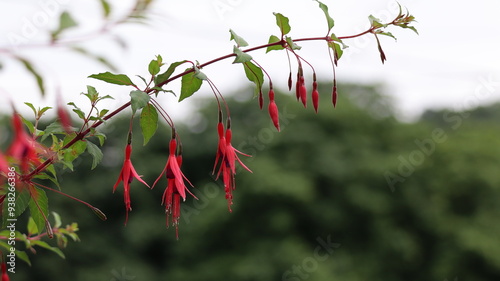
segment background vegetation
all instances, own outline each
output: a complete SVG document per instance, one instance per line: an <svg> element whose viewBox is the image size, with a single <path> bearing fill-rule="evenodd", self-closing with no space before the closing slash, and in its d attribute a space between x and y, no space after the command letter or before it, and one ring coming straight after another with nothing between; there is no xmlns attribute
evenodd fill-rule
<svg viewBox="0 0 500 281"><path fill-rule="evenodd" d="M183 206L179 242L175 238L175 228L166 229L164 209L160 204L165 181L151 191L136 182L132 183L132 210L127 227L123 226L125 215L121 190L111 194L121 166L128 125L126 120L110 122L105 130L109 140L104 148L105 160L90 174L90 157L74 167L77 172L65 175L61 180L63 191L94 204L108 215L108 221L102 222L85 207L49 191L51 210L63 214L63 223L79 222L81 243L69 243L65 260L40 248L38 257L32 255L32 269L21 262L12 280L248 280L340 280L347 281L454 280L498 280L500 276L499 206L500 167L500 104L466 112L428 111L415 123L402 123L394 117L390 101L377 86L343 85L340 89L340 100L335 110L325 101L320 104L320 113L316 116L311 108L304 110L290 94L277 96L281 117L282 132L277 134L266 112L259 112L256 100L231 103L235 147L254 156L244 159L254 174L239 171L232 214L228 212L222 185L210 176L216 148L216 109L214 101L199 101L199 118L179 130L184 146L184 172L194 184L199 201L187 200ZM142 139L136 126L133 161L136 168L147 182L152 183L163 168L167 157L168 129L163 126L147 148L142 148ZM442 130L442 138L423 149L418 144L432 139L435 129ZM389 171L403 180L390 187L385 176ZM320 260L317 249L328 239L336 244L334 252L319 248ZM399 172L404 162L412 169L404 176ZM239 97L250 95L251 90L236 93ZM329 93L328 86L320 89L320 93Z"/></svg>

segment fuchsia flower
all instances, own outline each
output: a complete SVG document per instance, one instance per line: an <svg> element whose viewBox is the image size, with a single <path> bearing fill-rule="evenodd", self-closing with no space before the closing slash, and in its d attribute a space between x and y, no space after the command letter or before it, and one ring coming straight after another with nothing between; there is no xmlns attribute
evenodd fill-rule
<svg viewBox="0 0 500 281"><path fill-rule="evenodd" d="M318 113L319 99L319 93L317 89L318 86L316 81L313 82L312 99L313 105L316 113Z"/></svg>
<svg viewBox="0 0 500 281"><path fill-rule="evenodd" d="M186 191L192 196L197 199L189 190L184 183L184 179L192 186L193 186L181 171L180 167L182 164L182 156L177 153L178 146L175 138L171 138L169 146L169 156L165 167L162 172L153 184L153 188L164 173L166 174L167 182L167 186L163 194L162 201L162 205L165 205L165 210L167 215L166 222L168 228L169 222L169 217L172 216L172 225L175 225L176 229L176 236L178 240L178 227L180 216L180 199L182 196L183 202L186 198Z"/></svg>
<svg viewBox="0 0 500 281"><path fill-rule="evenodd" d="M2 262L1 266L2 276L1 281L9 281L10 279L7 273L6 263L4 262Z"/></svg>
<svg viewBox="0 0 500 281"><path fill-rule="evenodd" d="M218 179L222 172L222 177L226 194L225 198L227 199L229 211L232 212L231 208L233 196L231 191L235 190L235 182L234 177L236 173L236 160L244 168L248 171L252 172L249 168L242 163L237 154L238 153L242 155L250 157L250 155L245 154L239 151L232 146L231 142L232 136L232 132L230 128L226 129L225 136L223 126L221 122L218 123L219 142L214 169L217 165L220 159L220 164L216 179Z"/></svg>
<svg viewBox="0 0 500 281"><path fill-rule="evenodd" d="M12 157L16 160L20 162L20 167L23 172L28 171L30 164L37 165L41 165L41 160L39 154L43 153L46 151L44 147L33 139L23 128L22 121L20 115L15 112L12 119L14 132L14 137L12 143L7 151L7 155Z"/></svg>
<svg viewBox="0 0 500 281"><path fill-rule="evenodd" d="M269 114L272 120L274 125L278 131L279 133L280 129L279 120L279 115L277 106L275 102L274 93L273 89L271 88L268 94L269 98L269 104L268 108Z"/></svg>
<svg viewBox="0 0 500 281"><path fill-rule="evenodd" d="M127 224L128 218L128 212L132 210L131 206L130 191L130 184L134 178L136 179L145 185L149 187L149 186L146 182L142 180L141 176L139 176L131 162L130 158L132 150L130 142L125 149L125 157L124 161L123 166L118 179L113 188L113 194L119 184L119 183L123 181L124 191L124 201L126 208L126 216L125 225Z"/></svg>

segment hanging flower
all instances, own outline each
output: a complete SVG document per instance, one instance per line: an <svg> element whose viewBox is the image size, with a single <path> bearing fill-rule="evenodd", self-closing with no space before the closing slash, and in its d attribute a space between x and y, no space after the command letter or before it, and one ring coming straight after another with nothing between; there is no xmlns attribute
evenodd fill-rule
<svg viewBox="0 0 500 281"><path fill-rule="evenodd" d="M10 279L7 273L6 263L4 262L2 262L1 266L2 276L1 281L9 281Z"/></svg>
<svg viewBox="0 0 500 281"><path fill-rule="evenodd" d="M180 167L182 164L182 158L181 153L177 153L178 148L180 148L180 144L179 147L175 138L171 138L169 145L169 156L165 167L162 172L153 184L153 188L161 177L166 173L167 185L162 197L162 203L165 207L165 211L167 215L166 219L167 227L169 226L169 217L171 217L171 224L176 227L176 237L178 240L178 228L180 217L180 197L184 201L186 198L186 191L192 196L197 199L189 190L185 185L184 180L188 182L192 186L193 186L181 171Z"/></svg>
<svg viewBox="0 0 500 281"><path fill-rule="evenodd" d="M219 141L219 147L217 153L216 160L214 168L218 163L220 158L220 164L216 179L222 174L222 178L224 185L225 193L225 197L228 202L228 207L230 212L232 212L231 208L233 196L231 191L235 190L235 182L234 177L236 173L236 161L245 169L250 172L253 172L239 159L238 154L250 157L252 156L243 153L233 147L231 143L232 136L232 132L229 126L226 130L225 135L224 135L222 123L220 121L218 125Z"/></svg>
<svg viewBox="0 0 500 281"><path fill-rule="evenodd" d="M149 185L139 176L134 167L130 159L132 150L131 144L129 142L125 149L125 157L124 161L123 166L118 179L113 188L113 194L120 182L123 182L124 190L124 201L126 209L126 216L125 225L127 224L128 218L128 212L132 210L131 206L130 191L130 184L134 178L136 179L145 185L149 187Z"/></svg>
<svg viewBox="0 0 500 281"><path fill-rule="evenodd" d="M41 165L41 160L39 155L46 151L44 147L33 139L23 128L22 121L20 115L15 112L14 113L12 120L14 132L14 136L13 141L7 151L7 155L11 156L20 163L20 167L23 172L29 171L30 164L37 165Z"/></svg>

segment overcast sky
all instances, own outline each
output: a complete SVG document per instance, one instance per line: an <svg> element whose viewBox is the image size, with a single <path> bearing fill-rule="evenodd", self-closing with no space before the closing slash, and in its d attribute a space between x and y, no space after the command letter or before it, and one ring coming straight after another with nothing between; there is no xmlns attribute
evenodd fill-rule
<svg viewBox="0 0 500 281"><path fill-rule="evenodd" d="M408 9L417 19L416 27L421 35L406 30L394 28L390 30L398 39L382 38L381 42L388 59L382 66L373 37L345 41L348 46L337 70L338 82L383 83L388 94L394 97L399 116L410 120L426 109L447 107L459 110L500 100L500 29L498 24L499 0L460 1L432 1L400 0L400 4ZM325 19L317 3L310 0L194 0L176 1L158 0L151 18L151 26L129 24L114 29L112 33L127 38L128 49L122 49L107 35L85 41L84 45L92 51L106 56L119 67L120 72L133 76L137 74L147 76L147 64L157 54L161 54L166 62L172 62L186 59L204 62L231 52L233 45L229 40L229 28L233 29L253 46L267 43L270 34L279 35L272 12L279 12L290 18L292 38L323 36L326 30ZM8 95L19 108L26 101L41 105L54 105L56 88L60 89L66 102L75 100L84 108L84 99L79 95L89 84L95 86L101 93L115 95L117 99L106 104L111 110L127 101L129 89L122 86L109 86L96 80L85 78L91 74L107 71L106 67L66 52L62 49L53 50L26 48L18 53L30 58L46 79L49 95L41 100L33 78L17 63L0 53L0 61L3 66L0 76L0 95L4 101ZM46 38L43 31L54 26L58 20L52 11L70 10L82 28L65 34L69 37L89 32L100 25L99 1L36 0L11 0L0 2L0 46L12 45L13 34L23 36L26 26L35 23L35 34L26 40L28 44L37 44ZM356 34L368 28L368 15L372 14L384 21L398 14L393 0L365 0L333 1L325 0L335 21L334 32L339 36ZM232 65L230 60L207 68L203 71L213 80L224 94L249 85L244 79L241 66ZM256 52L251 54L271 73L275 86L285 88L288 71L288 64L284 53L267 54ZM318 42L303 42L301 55L313 64L321 79L331 79L331 68L324 45ZM171 112L187 112L189 104L176 105L171 98L164 98ZM130 1L111 1L117 16L127 10ZM7 102L0 103L0 109L10 111ZM44 18L43 12L50 23L36 23ZM203 92L208 95L210 90L203 87ZM179 91L175 82L171 89ZM329 100L325 92L325 103Z"/></svg>

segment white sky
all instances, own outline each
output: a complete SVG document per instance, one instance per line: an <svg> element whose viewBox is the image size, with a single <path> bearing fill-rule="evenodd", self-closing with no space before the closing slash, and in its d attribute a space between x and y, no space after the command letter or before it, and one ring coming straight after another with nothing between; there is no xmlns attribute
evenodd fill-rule
<svg viewBox="0 0 500 281"><path fill-rule="evenodd" d="M462 1L431 1L401 0L400 4L408 9L416 17L419 36L408 30L394 28L390 30L398 39L380 38L388 59L383 66L379 58L375 42L371 37L345 41L349 47L340 62L337 71L339 82L380 83L386 84L387 93L394 97L400 118L412 119L426 109L445 107L461 109L500 100L500 28L498 24L499 0ZM106 56L119 67L121 73L147 76L147 64L157 54L161 54L166 62L172 62L187 59L202 63L231 52L234 44L229 41L229 27L253 46L265 44L271 34L279 35L272 12L279 12L290 18L292 38L323 36L326 30L325 20L322 12L313 0L198 0L176 1L159 0L154 7L152 26L127 25L116 28L112 33L127 37L128 49L122 50L108 35L86 41L85 45L92 51ZM33 60L35 66L45 77L48 93L46 99L41 99L33 78L25 72L21 66L0 52L0 62L4 65L0 75L0 96L4 101L13 100L18 108L28 108L21 103L28 101L42 106L55 104L55 89L60 88L66 101L76 101L83 109L85 101L80 94L89 85L95 86L101 93L115 96L116 100L107 103L106 107L113 109L128 101L130 88L122 86L109 86L96 80L85 78L90 74L108 71L105 67L59 49L55 50L27 48L18 53ZM9 46L12 34L22 35L30 23L35 23L34 35L27 39L27 44L37 44L47 38L43 30L54 27L57 21L54 10L70 10L83 29L69 32L65 36L77 36L99 26L100 16L98 1L38 0L10 0L0 2L0 46ZM334 31L339 36L350 35L363 31L368 25L367 15L372 14L382 19L393 18L397 13L392 0L363 0L335 1L325 0L335 21ZM231 59L203 69L205 73L213 80L224 94L248 85L240 65L231 65ZM265 55L263 51L251 53L272 76L275 86L285 88L288 72L288 66L284 52ZM320 78L331 79L331 69L324 43L303 43L300 54L314 65ZM189 100L177 105L172 98L164 98L165 107L175 115L188 111ZM131 1L111 1L117 15L126 10ZM0 111L11 111L7 102L1 102ZM179 92L178 84L172 83L172 90ZM205 86L203 95L211 93ZM329 93L325 93L325 102L329 101ZM43 23L44 17L51 23Z"/></svg>

